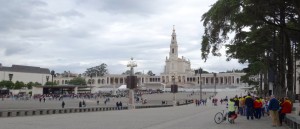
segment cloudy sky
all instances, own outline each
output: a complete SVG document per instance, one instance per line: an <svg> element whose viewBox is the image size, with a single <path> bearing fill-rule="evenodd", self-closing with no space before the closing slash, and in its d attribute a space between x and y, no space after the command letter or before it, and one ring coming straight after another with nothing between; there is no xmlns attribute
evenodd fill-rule
<svg viewBox="0 0 300 129"><path fill-rule="evenodd" d="M227 62L225 56L219 57L210 57L205 63L201 58L201 38L204 30L201 20L202 14L208 10L215 0L191 0L187 1L177 0L1 0L0 9L0 63L5 66L10 66L13 64L35 66L52 69L57 72L70 71L76 73L82 73L88 68L105 62L108 66L109 73L120 74L128 69L126 65L130 59L130 57L134 57L138 65L135 71L146 72L151 69L155 74L159 74L163 69L165 59L168 54L173 24L175 26L179 48L179 57L183 56L191 60L192 68L197 68L201 67L211 72L219 72L246 67L235 60Z"/></svg>

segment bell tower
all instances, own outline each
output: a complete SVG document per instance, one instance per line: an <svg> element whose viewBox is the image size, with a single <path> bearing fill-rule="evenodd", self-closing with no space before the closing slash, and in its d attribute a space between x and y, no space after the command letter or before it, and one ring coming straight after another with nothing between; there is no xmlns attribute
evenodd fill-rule
<svg viewBox="0 0 300 129"><path fill-rule="evenodd" d="M170 51L169 54L170 59L173 60L175 59L175 61L178 57L178 46L176 36L175 29L175 25L173 25L173 31L171 37Z"/></svg>

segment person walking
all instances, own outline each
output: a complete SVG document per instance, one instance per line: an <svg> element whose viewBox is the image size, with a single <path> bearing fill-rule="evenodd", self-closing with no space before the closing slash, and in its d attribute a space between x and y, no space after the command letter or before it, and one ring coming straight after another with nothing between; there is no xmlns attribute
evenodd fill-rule
<svg viewBox="0 0 300 129"><path fill-rule="evenodd" d="M63 102L62 100L62 108L64 108L65 104L64 100Z"/></svg>
<svg viewBox="0 0 300 129"><path fill-rule="evenodd" d="M276 96L272 95L271 96L268 107L270 115L272 119L272 126L274 127L279 126L279 116L278 112L279 108L280 107L279 102L275 97Z"/></svg>
<svg viewBox="0 0 300 129"><path fill-rule="evenodd" d="M246 115L245 114L244 110L245 106L245 101L244 97L240 97L239 100L239 114L242 116Z"/></svg>
<svg viewBox="0 0 300 129"><path fill-rule="evenodd" d="M116 102L116 105L118 111L119 109L119 102Z"/></svg>
<svg viewBox="0 0 300 129"><path fill-rule="evenodd" d="M281 108L281 110L279 114L279 123L280 121L279 126L282 126L283 119L284 119L287 113L291 113L292 109L292 102L286 97L285 96L283 103L280 104Z"/></svg>
<svg viewBox="0 0 300 129"><path fill-rule="evenodd" d="M80 100L79 104L79 108L83 107L82 106L82 102Z"/></svg>
<svg viewBox="0 0 300 129"><path fill-rule="evenodd" d="M122 110L123 106L122 108L123 105L121 101L119 102L120 110Z"/></svg>
<svg viewBox="0 0 300 129"><path fill-rule="evenodd" d="M249 93L247 97L246 95L245 101L246 109L246 116L248 121L250 116L251 120L253 120L253 115L254 101L252 98L250 94Z"/></svg>
<svg viewBox="0 0 300 129"><path fill-rule="evenodd" d="M235 103L234 99L230 99L230 101L228 103L228 114L229 122L232 124L234 124L234 120L238 117L237 116L235 112L237 108L237 107Z"/></svg>
<svg viewBox="0 0 300 129"><path fill-rule="evenodd" d="M86 107L86 104L84 100L83 99L82 106L85 107Z"/></svg>
<svg viewBox="0 0 300 129"><path fill-rule="evenodd" d="M261 117L261 113L262 103L258 97L256 97L256 100L254 102L255 118L258 119L262 118Z"/></svg>
<svg viewBox="0 0 300 129"><path fill-rule="evenodd" d="M261 113L264 118L264 115L266 111L265 112L266 105L265 98L264 100L261 96L260 100L262 103Z"/></svg>

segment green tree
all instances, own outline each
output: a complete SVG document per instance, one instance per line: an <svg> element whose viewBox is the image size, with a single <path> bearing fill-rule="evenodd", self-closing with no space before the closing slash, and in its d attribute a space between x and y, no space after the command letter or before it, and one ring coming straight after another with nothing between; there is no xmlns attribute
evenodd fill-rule
<svg viewBox="0 0 300 129"><path fill-rule="evenodd" d="M130 75L131 73L131 71L130 70L126 70L126 71L121 74L124 75Z"/></svg>
<svg viewBox="0 0 300 129"><path fill-rule="evenodd" d="M10 81L2 80L0 83L0 87L2 88L13 89L14 85L14 83Z"/></svg>
<svg viewBox="0 0 300 129"><path fill-rule="evenodd" d="M48 86L57 85L54 81L53 83L49 81L44 84Z"/></svg>
<svg viewBox="0 0 300 129"><path fill-rule="evenodd" d="M142 75L144 73L140 72L136 72L135 75Z"/></svg>
<svg viewBox="0 0 300 129"><path fill-rule="evenodd" d="M76 77L74 78L68 82L70 83L68 84L75 85L86 85L86 80L84 78L80 77Z"/></svg>
<svg viewBox="0 0 300 129"><path fill-rule="evenodd" d="M21 89L22 87L26 87L25 86L24 82L20 81L16 81L14 87L12 88L17 89Z"/></svg>
<svg viewBox="0 0 300 129"><path fill-rule="evenodd" d="M98 66L93 67L89 68L85 71L85 75L88 76L105 76L103 75L108 74L108 72L107 65L104 63L103 63Z"/></svg>
<svg viewBox="0 0 300 129"><path fill-rule="evenodd" d="M234 33L235 37L225 46L228 48L227 55L229 60L232 58L239 59L239 63L249 63L248 78L253 74L261 74L267 75L269 70L273 70L276 76L274 87L277 95L283 96L285 92L285 86L288 90L288 95L291 95L293 79L293 55L291 51L292 46L290 42L292 38L297 43L296 46L299 46L299 36L295 36L300 34L299 2L288 0L269 0L265 1L251 0L253 1L245 0L218 0L202 17L203 23L205 30L202 40L202 58L207 61L208 54L211 53L216 56L220 56L219 49L221 46L225 45L228 40L228 35ZM255 67L257 64L263 64L259 67ZM287 86L284 85L287 81Z"/></svg>
<svg viewBox="0 0 300 129"><path fill-rule="evenodd" d="M41 83L37 82L36 83L35 81L34 86L38 86L43 85Z"/></svg>
<svg viewBox="0 0 300 129"><path fill-rule="evenodd" d="M28 89L32 89L32 86L34 86L34 83L32 82L28 82L26 85Z"/></svg>
<svg viewBox="0 0 300 129"><path fill-rule="evenodd" d="M150 69L147 73L147 75L151 76L155 76L155 75Z"/></svg>

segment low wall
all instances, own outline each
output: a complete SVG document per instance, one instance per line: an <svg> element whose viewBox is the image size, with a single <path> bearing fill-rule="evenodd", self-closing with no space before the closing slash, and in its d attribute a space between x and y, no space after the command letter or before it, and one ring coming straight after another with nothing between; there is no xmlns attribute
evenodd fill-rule
<svg viewBox="0 0 300 129"><path fill-rule="evenodd" d="M37 109L19 110L0 110L0 118L3 117L10 117L27 116L34 116L43 115L60 114L72 113L89 112L106 111L118 110L116 107L86 107L82 108L70 108L52 109ZM123 108L119 110L127 110L129 108L127 107L121 107Z"/></svg>
<svg viewBox="0 0 300 129"><path fill-rule="evenodd" d="M104 111L123 110L128 110L128 108L129 107L125 106L121 108L123 109L117 109L117 107L92 107L74 108L69 108L51 109L35 109L17 110L0 110L0 118L7 117L12 117L31 116L38 116L45 115L60 114L75 113L94 112ZM142 105L140 106L136 106L136 109L150 108L169 107L174 106L172 105ZM188 102L180 103L181 102L177 103L178 106L190 104L192 102Z"/></svg>
<svg viewBox="0 0 300 129"><path fill-rule="evenodd" d="M300 107L299 103L293 103L292 113L286 114L285 120L288 127L292 129L300 129L300 117L299 115L300 109L299 105Z"/></svg>

